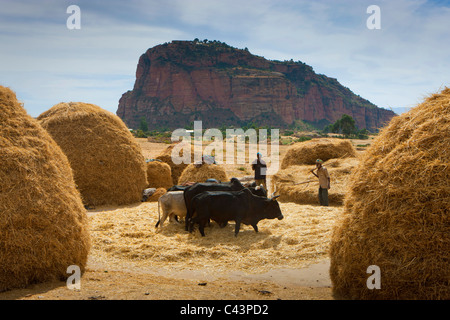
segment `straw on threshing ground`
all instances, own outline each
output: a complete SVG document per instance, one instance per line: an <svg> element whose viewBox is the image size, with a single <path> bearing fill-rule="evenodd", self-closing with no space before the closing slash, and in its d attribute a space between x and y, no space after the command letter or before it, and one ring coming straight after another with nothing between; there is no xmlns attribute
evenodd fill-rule
<svg viewBox="0 0 450 320"><path fill-rule="evenodd" d="M342 207L320 207L306 205L302 206L292 203L279 203L285 219L281 220L266 219L258 222L259 232L255 232L251 226L242 225L239 237L234 237L234 223L230 222L225 228L220 228L214 221L206 230L206 237L201 237L199 232L188 233L184 231L184 224L169 222L156 233L154 227L158 219L158 204L145 202L136 206L124 207L96 212L90 211L90 222L94 243L91 255L96 262L109 268L121 270L125 269L144 270L149 267L169 275L176 270L185 271L189 274L206 269L218 276L226 277L229 272L236 271L255 274L262 273L279 268L300 268L309 264L320 261L328 257L331 231L336 219L342 211Z"/></svg>
<svg viewBox="0 0 450 320"><path fill-rule="evenodd" d="M318 196L319 180L310 171L316 166L310 165L302 165L300 166L291 166L273 175L271 179L272 190L276 190L277 194L280 194L279 202L292 202L300 204L319 204ZM352 170L359 162L358 158L346 158L344 159L330 159L323 164L327 169L330 175L331 183L331 188L329 191L329 205L342 205L345 197L348 178Z"/></svg>
<svg viewBox="0 0 450 320"><path fill-rule="evenodd" d="M84 203L88 205L100 205L113 204L117 205L133 203L141 200L142 192L147 186L146 171L146 163L139 146L121 119L115 115L92 104L77 102L59 103L38 117L39 122L50 134L67 156L74 173L75 181L81 193Z"/></svg>
<svg viewBox="0 0 450 320"><path fill-rule="evenodd" d="M356 157L356 151L351 142L347 140L335 138L320 138L309 140L311 141L300 142L293 145L288 149L281 163L281 169L285 169L294 165L313 165L318 158L324 161L335 158Z"/></svg>
<svg viewBox="0 0 450 320"><path fill-rule="evenodd" d="M27 286L32 283L68 278L67 269L70 265L77 265L84 271L90 246L90 241L86 213L74 182L72 173L67 158L45 130L27 114L10 89L0 86L0 291Z"/></svg>
<svg viewBox="0 0 450 320"><path fill-rule="evenodd" d="M345 202L343 221L336 226L332 239L330 255L331 259L330 274L333 285L333 291L336 297L355 299L450 299L450 89L446 88L441 93L432 95L419 105L408 112L392 119L390 123L379 135L363 156L359 165L350 176L351 186ZM368 289L367 280L370 274L366 273L369 265L377 265L380 269L381 289Z"/></svg>
<svg viewBox="0 0 450 320"><path fill-rule="evenodd" d="M202 164L201 166L197 166L193 164L189 164L183 171L180 177L179 176L178 184L183 184L189 182L204 182L208 179L215 179L221 182L226 182L229 180L226 173L225 169L219 165L215 164Z"/></svg>
<svg viewBox="0 0 450 320"><path fill-rule="evenodd" d="M163 188L167 189L173 186L171 170L170 166L167 163L156 160L147 162L147 179L148 183L147 188Z"/></svg>

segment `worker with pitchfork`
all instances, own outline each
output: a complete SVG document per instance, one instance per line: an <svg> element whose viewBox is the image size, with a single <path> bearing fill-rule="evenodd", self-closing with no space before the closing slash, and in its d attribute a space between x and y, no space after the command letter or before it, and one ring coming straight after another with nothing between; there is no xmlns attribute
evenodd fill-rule
<svg viewBox="0 0 450 320"><path fill-rule="evenodd" d="M252 162L252 170L256 171L255 172L255 176L254 174L256 185L258 186L262 184L263 185L265 190L267 190L266 177L267 166L265 161L263 160L262 159L262 154L258 152L257 155L257 159Z"/></svg>
<svg viewBox="0 0 450 320"><path fill-rule="evenodd" d="M328 197L328 189L330 189L330 176L327 169L323 165L323 160L317 158L316 163L316 168L312 169L311 172L312 173L319 179L319 193L318 191L319 202L321 206L328 206L329 202ZM313 171L317 170L317 174Z"/></svg>

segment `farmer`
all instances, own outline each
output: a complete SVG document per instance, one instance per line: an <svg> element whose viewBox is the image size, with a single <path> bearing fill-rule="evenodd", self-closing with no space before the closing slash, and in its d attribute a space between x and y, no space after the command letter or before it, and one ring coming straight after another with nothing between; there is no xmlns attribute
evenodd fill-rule
<svg viewBox="0 0 450 320"><path fill-rule="evenodd" d="M267 191L266 182L266 176L267 166L264 160L261 159L262 155L258 151L257 155L257 159L252 162L252 168L255 172L255 176L254 176L257 187L258 186L262 184Z"/></svg>
<svg viewBox="0 0 450 320"><path fill-rule="evenodd" d="M328 189L330 189L330 176L327 169L323 166L323 162L321 159L317 159L316 162L316 168L312 169L311 172L312 173L319 179L319 193L318 191L319 202L321 206L328 206L329 203L328 198ZM317 174L314 172L317 168Z"/></svg>

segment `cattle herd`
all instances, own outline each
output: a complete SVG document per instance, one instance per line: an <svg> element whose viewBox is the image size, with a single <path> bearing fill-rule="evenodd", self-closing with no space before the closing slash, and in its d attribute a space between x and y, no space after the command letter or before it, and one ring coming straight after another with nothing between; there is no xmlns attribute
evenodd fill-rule
<svg viewBox="0 0 450 320"><path fill-rule="evenodd" d="M170 221L178 221L178 218L184 218L185 222L185 230L191 232L194 230L194 226L198 224L201 235L205 236L204 228L212 220L216 222L222 228L226 226L229 221L235 221L235 236L238 235L241 223L252 226L257 233L258 231L257 223L261 220L277 218L281 220L283 216L279 205L274 194L267 198L267 192L262 185L257 187L254 183L250 185L243 185L237 178L233 178L228 182L222 182L207 180L207 182L194 184L186 186L174 186L167 190L169 191L158 199L158 209L159 219L155 227L161 227L168 216Z"/></svg>

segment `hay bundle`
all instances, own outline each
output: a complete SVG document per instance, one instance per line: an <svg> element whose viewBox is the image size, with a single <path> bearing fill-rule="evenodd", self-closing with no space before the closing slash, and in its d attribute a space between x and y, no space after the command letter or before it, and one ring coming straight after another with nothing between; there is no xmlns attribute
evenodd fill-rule
<svg viewBox="0 0 450 320"><path fill-rule="evenodd" d="M84 271L90 246L90 241L87 224L87 217L79 193L76 188L67 158L50 136L35 120L31 118L17 101L15 95L11 90L0 86L0 291L23 287L34 283L68 278L67 269L70 265L77 265Z"/></svg>
<svg viewBox="0 0 450 320"><path fill-rule="evenodd" d="M300 204L318 204L318 192L319 184L318 180L310 171L314 166L303 165L301 166L291 166L273 175L271 180L272 186L271 190L276 190L280 197L278 200L282 202L292 202ZM342 205L345 197L347 186L348 177L353 169L360 161L356 158L347 158L345 159L332 159L327 161L324 165L328 170L331 180L331 188L329 191L329 205Z"/></svg>
<svg viewBox="0 0 450 320"><path fill-rule="evenodd" d="M356 157L356 151L352 144L349 140L334 138L322 138L320 139L314 139L307 141L294 144L288 149L281 163L281 169L285 169L293 165L308 165L315 164L316 159L320 159L324 161L335 158Z"/></svg>
<svg viewBox="0 0 450 320"><path fill-rule="evenodd" d="M156 160L154 161L149 161L147 164L147 174L148 188L163 188L167 189L173 186L171 170L170 166L166 163L161 161Z"/></svg>
<svg viewBox="0 0 450 320"><path fill-rule="evenodd" d="M204 182L208 179L215 179L221 182L225 182L229 180L227 176L226 172L224 168L218 165L214 164L204 164L199 167L193 164L189 164L184 170L181 175L178 181L179 185L189 182Z"/></svg>
<svg viewBox="0 0 450 320"><path fill-rule="evenodd" d="M177 144L173 144L169 146L160 154L155 158L166 163L170 166L172 175L172 185L176 185L183 171L188 165L188 164L183 163L177 164L173 163L172 158L172 152L174 148ZM191 146L191 163L195 162L194 161L194 156L193 149ZM183 157L184 153L182 148L179 154L180 157Z"/></svg>
<svg viewBox="0 0 450 320"><path fill-rule="evenodd" d="M132 203L140 201L143 189L147 187L146 174L146 164L139 145L135 141L131 134L122 121L115 115L95 105L76 102L58 104L42 114L38 118L41 124L51 135L67 156L74 173L75 181L81 193L84 203L88 205L119 205Z"/></svg>
<svg viewBox="0 0 450 320"><path fill-rule="evenodd" d="M408 113L395 117L374 141L363 156L360 164L351 175L349 192L345 200L345 212L343 221L335 228L331 245L331 259L330 274L333 285L333 292L337 297L356 299L450 299L450 89L446 88L439 94L433 95ZM381 274L381 289L369 290L365 284L370 275L366 273L370 265L379 266Z"/></svg>

